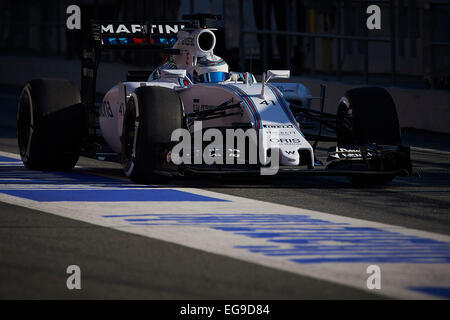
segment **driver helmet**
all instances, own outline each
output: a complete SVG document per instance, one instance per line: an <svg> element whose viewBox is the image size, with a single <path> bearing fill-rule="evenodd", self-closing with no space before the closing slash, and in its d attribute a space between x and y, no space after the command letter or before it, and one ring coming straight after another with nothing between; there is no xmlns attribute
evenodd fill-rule
<svg viewBox="0 0 450 320"><path fill-rule="evenodd" d="M224 81L229 78L229 71L228 64L221 58L217 56L213 56L211 57L205 57L199 58L195 67L194 72L194 78L195 82L200 83L216 83Z"/></svg>

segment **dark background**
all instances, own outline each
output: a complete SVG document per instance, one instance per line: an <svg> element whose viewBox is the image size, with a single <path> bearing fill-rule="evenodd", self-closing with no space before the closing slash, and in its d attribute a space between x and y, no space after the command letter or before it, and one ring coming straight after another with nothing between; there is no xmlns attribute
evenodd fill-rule
<svg viewBox="0 0 450 320"><path fill-rule="evenodd" d="M233 70L247 70L258 73L269 68L290 68L293 74L337 80L355 79L361 83L393 84L407 87L449 89L450 65L450 1L412 0L364 1L338 0L174 0L169 1L159 0L53 0L31 1L1 0L0 5L0 55L56 56L71 60L79 57L79 38L66 30L66 7L74 3L80 6L83 15L98 19L130 21L181 19L182 14L196 12L207 12L222 14L224 19L216 24L219 28L217 54L225 58ZM125 63L147 68L152 68L159 64L162 55L148 52L117 51L103 53L103 61ZM372 4L380 5L382 18L381 30L368 31L366 27L366 7ZM260 30L290 32L288 36L255 32Z"/></svg>

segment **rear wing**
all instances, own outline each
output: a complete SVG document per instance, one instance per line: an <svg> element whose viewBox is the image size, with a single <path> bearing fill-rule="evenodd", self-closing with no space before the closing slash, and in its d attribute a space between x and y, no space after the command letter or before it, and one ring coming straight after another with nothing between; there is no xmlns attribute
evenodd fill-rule
<svg viewBox="0 0 450 320"><path fill-rule="evenodd" d="M164 22L131 23L117 22L94 22L91 24L93 40L103 48L121 49L126 48L135 48L158 49L169 48L173 46L177 40L177 33L186 26L186 22L175 22L168 21Z"/></svg>
<svg viewBox="0 0 450 320"><path fill-rule="evenodd" d="M91 21L87 28L90 32L83 33L83 38L81 58L81 94L82 102L92 106L95 102L97 71L103 49L141 49L160 50L169 49L174 45L177 40L177 33L184 28L191 26L191 22L179 21L149 22L142 23L136 22L102 21Z"/></svg>

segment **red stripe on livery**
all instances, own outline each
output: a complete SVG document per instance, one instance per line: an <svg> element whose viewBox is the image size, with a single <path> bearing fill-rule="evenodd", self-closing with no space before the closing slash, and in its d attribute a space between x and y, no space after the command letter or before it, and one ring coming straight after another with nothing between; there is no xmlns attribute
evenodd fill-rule
<svg viewBox="0 0 450 320"><path fill-rule="evenodd" d="M242 95L242 96L248 103L251 107L253 111L257 121L257 128L259 131L260 127L260 121L259 116L257 112L256 108L253 103L253 101L242 91L237 87L230 85L229 86L237 91Z"/></svg>
<svg viewBox="0 0 450 320"><path fill-rule="evenodd" d="M281 104L285 112L288 116L288 117L295 127L299 130L301 129L298 126L296 121L292 117L292 116L291 112L287 109L286 105L285 105L283 100L277 89L272 86L273 85L267 85L270 87L277 97L277 98Z"/></svg>

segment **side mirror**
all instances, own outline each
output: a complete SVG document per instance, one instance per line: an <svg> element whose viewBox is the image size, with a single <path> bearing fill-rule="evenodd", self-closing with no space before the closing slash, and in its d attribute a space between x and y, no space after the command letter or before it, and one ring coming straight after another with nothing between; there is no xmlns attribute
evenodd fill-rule
<svg viewBox="0 0 450 320"><path fill-rule="evenodd" d="M271 79L277 79L286 78L284 79L290 78L290 70L268 70L267 73L267 77L266 82L267 82Z"/></svg>
<svg viewBox="0 0 450 320"><path fill-rule="evenodd" d="M265 97L265 86L272 78L274 79L279 78L277 79L284 78L290 78L290 70L267 70L267 72L262 74L262 85L260 97L264 99Z"/></svg>

